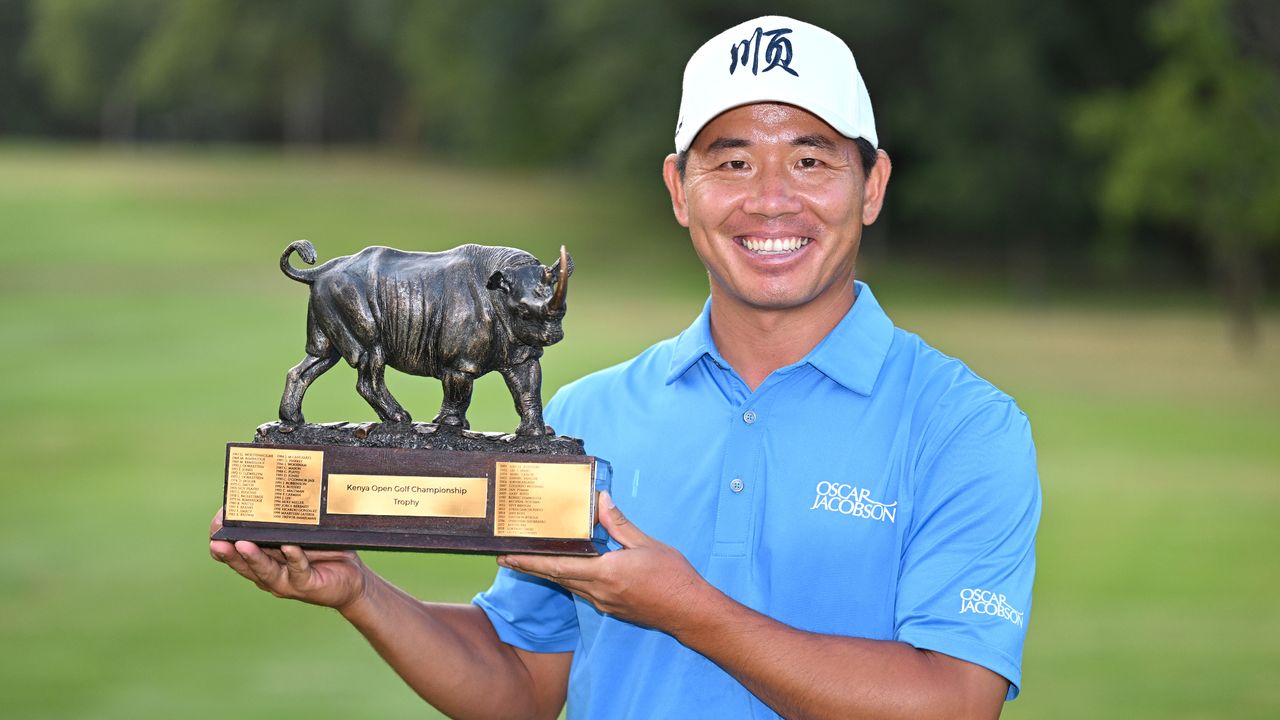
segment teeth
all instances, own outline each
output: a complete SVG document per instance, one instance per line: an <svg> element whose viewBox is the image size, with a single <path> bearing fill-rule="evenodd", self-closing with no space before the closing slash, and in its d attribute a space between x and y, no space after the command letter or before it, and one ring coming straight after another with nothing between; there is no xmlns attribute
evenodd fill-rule
<svg viewBox="0 0 1280 720"><path fill-rule="evenodd" d="M802 237L791 237L789 238L778 238L758 239L744 238L739 242L750 251L760 254L781 254L796 251L809 243L811 239Z"/></svg>

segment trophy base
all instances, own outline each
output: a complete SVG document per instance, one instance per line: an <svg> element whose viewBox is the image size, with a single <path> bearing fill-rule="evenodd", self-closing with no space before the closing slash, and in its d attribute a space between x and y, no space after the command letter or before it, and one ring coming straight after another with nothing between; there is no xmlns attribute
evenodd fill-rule
<svg viewBox="0 0 1280 720"><path fill-rule="evenodd" d="M246 540L265 547L276 547L286 544L323 549L352 549L470 554L544 554L590 556L601 555L605 550L603 543L592 540L568 540L436 535L417 533L394 533L375 530L323 529L306 533L269 527L224 527L212 535L210 539L230 541Z"/></svg>
<svg viewBox="0 0 1280 720"><path fill-rule="evenodd" d="M605 551L606 534L596 523L597 491L608 489L610 473L608 462L585 454L580 440L558 436L523 437L493 433L474 433L422 423L396 425L337 423L301 426L286 433L277 422L260 426L253 443L227 443L223 526L211 539L246 540L268 546L292 544L308 547L495 554L510 553L597 555Z"/></svg>

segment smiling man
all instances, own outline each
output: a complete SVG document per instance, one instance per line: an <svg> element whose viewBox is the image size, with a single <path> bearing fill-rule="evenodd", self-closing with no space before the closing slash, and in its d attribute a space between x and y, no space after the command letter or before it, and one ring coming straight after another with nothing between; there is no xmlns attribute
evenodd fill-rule
<svg viewBox="0 0 1280 720"><path fill-rule="evenodd" d="M707 268L711 285L711 325L717 347L750 387L754 388L773 370L799 360L836 326L854 303L854 268L863 225L872 223L879 213L890 171L888 155L875 152L873 165L865 172L856 141L843 137L822 119L799 107L780 103L759 103L727 109L704 126L684 155L667 157L663 176L670 191L677 221L689 228L694 247Z"/></svg>
<svg viewBox="0 0 1280 720"><path fill-rule="evenodd" d="M690 328L630 361L566 386L547 406L547 418L559 431L585 438L586 450L612 462L618 491L602 497L602 522L617 548L598 558L506 556L493 586L467 606L421 604L367 570L354 554L213 543L215 556L272 593L338 608L423 697L457 717L554 717L568 696L570 718L707 718L788 717L947 718L994 717L1019 691L1021 654L1030 606L1040 494L1029 424L1011 398L890 321L867 285L854 279L861 232L881 212L891 164L878 145L869 97L847 45L825 30L789 18L763 17L732 28L699 48L687 65L675 151L662 165L674 212L707 269L711 296Z"/></svg>

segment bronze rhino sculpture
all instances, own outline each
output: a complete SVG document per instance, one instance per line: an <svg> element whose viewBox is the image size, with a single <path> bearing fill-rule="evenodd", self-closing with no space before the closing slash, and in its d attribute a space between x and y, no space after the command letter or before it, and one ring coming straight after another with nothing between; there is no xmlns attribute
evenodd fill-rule
<svg viewBox="0 0 1280 720"><path fill-rule="evenodd" d="M540 358L545 347L562 340L567 288L574 264L562 246L559 260L549 268L519 249L468 244L443 252L408 252L385 247L370 247L352 255L335 258L315 268L297 269L289 264L294 251L308 264L316 263L316 250L308 240L291 242L280 258L280 268L288 277L311 286L307 320L306 357L288 372L279 412L282 432L290 432L304 423L301 404L308 386L342 358L358 370L357 391L372 407L382 422L407 424L412 418L385 387L384 370L388 366L409 374L439 378L443 386L443 403L434 421L443 428L468 429L467 412L475 379L493 370L502 373L521 419L515 434L524 436L549 434L542 415Z"/></svg>

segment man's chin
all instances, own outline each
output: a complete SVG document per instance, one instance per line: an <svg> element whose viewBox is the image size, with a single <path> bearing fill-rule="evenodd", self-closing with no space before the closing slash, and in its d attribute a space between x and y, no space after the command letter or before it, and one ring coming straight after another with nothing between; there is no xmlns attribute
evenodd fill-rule
<svg viewBox="0 0 1280 720"><path fill-rule="evenodd" d="M724 300L753 311L770 312L786 311L802 308L811 303L814 298L808 293L798 292L792 289L771 291L754 288L750 292L734 291L726 291L719 294Z"/></svg>

